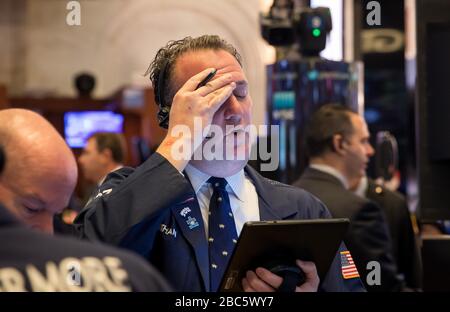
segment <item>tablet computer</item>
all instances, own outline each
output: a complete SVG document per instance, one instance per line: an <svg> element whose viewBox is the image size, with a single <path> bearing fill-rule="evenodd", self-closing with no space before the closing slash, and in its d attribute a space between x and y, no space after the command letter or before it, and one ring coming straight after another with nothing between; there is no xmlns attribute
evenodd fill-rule
<svg viewBox="0 0 450 312"><path fill-rule="evenodd" d="M245 223L242 230L218 291L242 291L242 280L248 270L253 270L273 259L285 259L311 261L315 263L320 280L324 279L346 233L349 223L349 219L313 219L309 220L258 221Z"/></svg>

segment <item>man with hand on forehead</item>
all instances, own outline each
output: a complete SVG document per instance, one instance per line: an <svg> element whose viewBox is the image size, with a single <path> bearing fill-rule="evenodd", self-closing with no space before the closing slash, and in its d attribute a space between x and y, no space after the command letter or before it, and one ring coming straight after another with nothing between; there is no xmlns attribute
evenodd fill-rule
<svg viewBox="0 0 450 312"><path fill-rule="evenodd" d="M161 271L178 291L218 291L221 280L244 223L250 221L329 218L330 214L322 203L305 191L264 178L247 164L250 147L249 132L244 130L251 125L252 101L248 91L248 82L241 65L241 59L235 48L217 36L206 35L196 38L189 37L171 42L159 50L148 71L154 87L156 101L160 108L158 116L161 126L168 128L167 135L155 153L134 171L127 169L117 171L106 179L90 208L75 221L84 238L100 240L133 250L144 256ZM291 287L290 291L364 291L359 277L343 279L340 256L338 252L324 280L320 281L314 263L297 260L296 265L304 271L307 280L302 285ZM275 291L283 286L283 279L264 268L260 267L249 271L241 282L244 291ZM212 139L218 147L222 144L230 157L198 157ZM177 151L180 146L185 147L181 156ZM209 133L214 127L216 131L212 137ZM339 251L346 251L343 244ZM237 153L246 157L236 157ZM204 80L213 77L208 83Z"/></svg>

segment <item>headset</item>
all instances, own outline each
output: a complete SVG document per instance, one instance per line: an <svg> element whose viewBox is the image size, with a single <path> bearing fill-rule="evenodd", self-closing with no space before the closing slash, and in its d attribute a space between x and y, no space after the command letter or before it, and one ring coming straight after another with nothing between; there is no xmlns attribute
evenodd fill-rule
<svg viewBox="0 0 450 312"><path fill-rule="evenodd" d="M163 64L160 72L158 76L158 91L155 95L155 99L159 106L159 110L157 116L160 126L166 129L168 128L168 122L170 110L170 106L165 103L164 95L164 91L165 85L164 80L168 66L168 59ZM197 85L196 90L204 86L214 77L218 70L214 69Z"/></svg>
<svg viewBox="0 0 450 312"><path fill-rule="evenodd" d="M0 174L1 174L5 166L6 158L6 156L3 148L1 144L0 146Z"/></svg>
<svg viewBox="0 0 450 312"><path fill-rule="evenodd" d="M159 126L163 128L168 129L169 121L170 106L165 103L164 93L165 83L165 79L166 73L168 69L169 62L167 59L162 65L160 72L158 76L158 91L155 95L155 99L159 107L159 112L158 110L157 117L159 122Z"/></svg>

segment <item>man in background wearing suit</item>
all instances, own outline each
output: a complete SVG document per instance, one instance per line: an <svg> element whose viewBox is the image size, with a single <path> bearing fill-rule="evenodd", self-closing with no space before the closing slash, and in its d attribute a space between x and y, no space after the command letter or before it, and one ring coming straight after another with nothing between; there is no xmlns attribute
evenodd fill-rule
<svg viewBox="0 0 450 312"><path fill-rule="evenodd" d="M369 133L364 119L344 106L340 105L325 105L313 114L307 126L306 133L306 142L309 159L309 166L294 185L310 192L324 202L334 218L349 218L351 222L348 232L344 241L349 248L368 291L399 291L402 287L401 282L397 276L397 270L392 255L390 238L384 215L378 206L374 203L358 196L349 190L349 186L364 175L369 159L375 153L369 142ZM381 285L371 285L367 279L367 264L372 261L376 261L380 264L381 274Z"/></svg>
<svg viewBox="0 0 450 312"><path fill-rule="evenodd" d="M83 174L86 180L95 183L96 188L101 185L109 173L122 168L126 157L126 144L125 139L122 134L109 132L95 132L87 139L86 144L78 160Z"/></svg>
<svg viewBox="0 0 450 312"><path fill-rule="evenodd" d="M88 183L83 191L84 194L82 199L73 194L68 209L64 210L62 214L55 215L53 227L56 233L61 234L74 235L74 230L72 224L78 213L80 213L84 208L89 206L89 204L98 193L99 187L104 181L108 174L122 168L126 158L126 142L123 134L110 132L95 132L89 136L81 154L78 159L82 175Z"/></svg>
<svg viewBox="0 0 450 312"><path fill-rule="evenodd" d="M365 176L361 178L358 184L354 185L352 188L356 194L362 197L374 201L381 208L385 215L391 237L393 255L398 269L398 273L403 275L405 286L412 290L420 290L422 287L422 267L420 251L412 224L410 212L405 197L399 192L390 190L372 179Z"/></svg>
<svg viewBox="0 0 450 312"><path fill-rule="evenodd" d="M99 196L91 203L91 207L75 221L83 237L103 241L133 250L144 256L161 271L179 291L217 291L222 277L240 232L246 221L327 218L331 215L322 203L305 191L264 178L247 165L250 146L249 134L245 129L251 122L251 112L252 102L247 79L242 69L240 56L235 48L217 36L206 35L196 38L187 37L181 40L169 42L165 47L159 50L149 69L158 105L160 125L169 127L167 135L155 153L135 170L119 170L111 174L100 188ZM306 283L291 289L297 291L364 291L358 275L344 280L342 271L341 258L338 252L325 278L320 282L314 263L297 260L296 264L306 273ZM245 291L274 291L283 285L283 279L263 267L248 271L241 283ZM199 158L196 152L212 142L225 147L223 151L231 152L231 157L208 159L202 153ZM188 146L183 157L173 156L181 144ZM222 132L211 136L207 130L217 126ZM203 86L200 84L206 77L215 77ZM179 129L184 129L189 135L180 135ZM241 158L235 156L242 153L246 156ZM339 251L346 252L344 244Z"/></svg>

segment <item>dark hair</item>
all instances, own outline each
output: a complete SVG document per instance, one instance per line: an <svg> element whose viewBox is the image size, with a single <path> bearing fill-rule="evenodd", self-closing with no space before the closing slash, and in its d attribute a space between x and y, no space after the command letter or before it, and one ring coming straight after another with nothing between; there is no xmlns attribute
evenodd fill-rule
<svg viewBox="0 0 450 312"><path fill-rule="evenodd" d="M125 140L122 134L109 132L96 132L89 137L89 140L94 138L97 144L97 151L101 152L108 148L111 152L113 160L118 163L122 163L125 161L126 153L126 145Z"/></svg>
<svg viewBox="0 0 450 312"><path fill-rule="evenodd" d="M312 116L307 125L305 133L305 138L308 155L310 157L321 156L325 152L333 149L332 144L333 136L339 134L346 138L353 134L354 128L350 117L354 112L349 108L345 106L337 104L328 104L319 108Z"/></svg>
<svg viewBox="0 0 450 312"><path fill-rule="evenodd" d="M164 104L164 106L170 106L176 90L173 90L171 83L174 65L179 57L186 52L204 50L223 50L228 52L235 57L242 67L241 57L234 47L223 39L216 35L204 35L196 38L186 37L180 40L170 41L162 48L158 52L144 75L149 75L153 86L155 96L155 100L158 105ZM161 93L163 95L163 99L158 98ZM162 87L163 91L158 89Z"/></svg>

